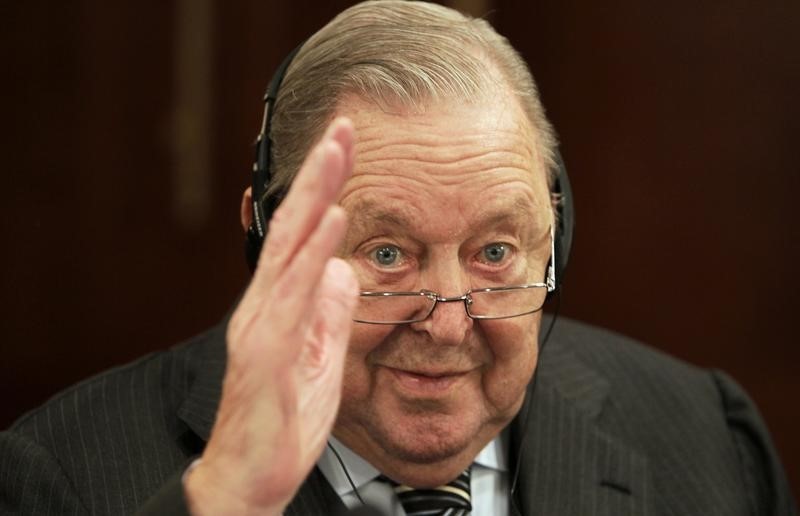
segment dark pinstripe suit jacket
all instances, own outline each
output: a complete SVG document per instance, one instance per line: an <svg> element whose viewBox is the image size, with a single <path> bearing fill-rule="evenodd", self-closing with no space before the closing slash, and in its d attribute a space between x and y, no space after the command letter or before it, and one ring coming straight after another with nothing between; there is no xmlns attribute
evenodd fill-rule
<svg viewBox="0 0 800 516"><path fill-rule="evenodd" d="M512 456L521 458L515 510L524 515L783 515L795 513L787 482L760 417L744 393L723 374L695 369L616 335L561 319L540 362L539 379L527 418L521 415L512 424ZM185 514L179 475L190 458L201 452L212 428L225 364L223 325L184 344L96 376L58 395L42 407L26 415L0 437L0 513L5 514ZM287 510L286 515L334 514L343 506L319 472L313 471Z"/></svg>

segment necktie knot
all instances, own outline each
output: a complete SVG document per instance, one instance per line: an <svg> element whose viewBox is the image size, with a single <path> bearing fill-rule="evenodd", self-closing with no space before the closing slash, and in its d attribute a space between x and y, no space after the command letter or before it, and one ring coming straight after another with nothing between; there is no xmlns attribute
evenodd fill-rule
<svg viewBox="0 0 800 516"><path fill-rule="evenodd" d="M408 516L466 516L470 514L471 510L470 477L470 470L467 469L452 481L444 485L432 488L418 489L399 484L387 478L383 477L392 487L405 511Z"/></svg>

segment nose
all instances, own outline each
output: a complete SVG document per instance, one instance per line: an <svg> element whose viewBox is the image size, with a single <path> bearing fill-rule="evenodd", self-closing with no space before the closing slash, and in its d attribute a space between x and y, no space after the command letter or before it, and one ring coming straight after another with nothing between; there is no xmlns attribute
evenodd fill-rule
<svg viewBox="0 0 800 516"><path fill-rule="evenodd" d="M426 320L411 325L415 330L427 332L435 344L454 346L460 345L466 338L472 328L473 321L466 313L464 302L454 300L445 302L438 301L433 312Z"/></svg>
<svg viewBox="0 0 800 516"><path fill-rule="evenodd" d="M432 339L433 344L455 346L462 344L472 329L473 321L467 314L464 301L459 300L437 301L431 316L420 322L411 324L413 330L427 332ZM441 297L450 299L461 296L468 288L470 281L468 276L462 269L457 253L452 250L448 249L439 256L432 256L429 268L423 272L420 278L422 286L439 293Z"/></svg>

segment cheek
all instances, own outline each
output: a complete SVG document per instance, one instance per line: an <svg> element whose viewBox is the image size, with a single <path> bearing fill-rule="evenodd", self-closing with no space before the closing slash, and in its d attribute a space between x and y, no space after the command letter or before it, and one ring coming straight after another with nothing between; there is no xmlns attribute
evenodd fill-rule
<svg viewBox="0 0 800 516"><path fill-rule="evenodd" d="M484 391L490 403L500 410L510 407L521 401L527 385L532 377L538 358L538 333L541 314L537 313L529 316L512 319L492 321L484 321L483 327L488 345L492 353L494 362L484 377Z"/></svg>
<svg viewBox="0 0 800 516"><path fill-rule="evenodd" d="M363 400L369 396L373 380L372 353L392 331L395 326L387 325L378 325L354 323L346 356L343 387L343 395L344 401Z"/></svg>
<svg viewBox="0 0 800 516"><path fill-rule="evenodd" d="M483 321L481 325L488 345L494 357L497 362L516 361L528 361L536 357L538 345L538 333L541 317L541 311L530 315L515 318Z"/></svg>
<svg viewBox="0 0 800 516"><path fill-rule="evenodd" d="M392 325L383 325L360 323L353 323L348 349L348 359L353 360L357 359L363 362L368 360L371 352L381 344L396 327Z"/></svg>

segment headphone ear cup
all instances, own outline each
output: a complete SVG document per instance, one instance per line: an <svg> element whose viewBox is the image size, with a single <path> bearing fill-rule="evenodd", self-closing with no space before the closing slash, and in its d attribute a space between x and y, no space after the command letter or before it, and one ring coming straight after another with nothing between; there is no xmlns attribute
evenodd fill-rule
<svg viewBox="0 0 800 516"><path fill-rule="evenodd" d="M247 231L245 246L245 255L250 272L254 272L267 231L269 219L282 198L282 193L275 193L269 197L264 194L272 180L271 161L271 149L272 143L270 137L271 125L280 86L291 62L302 47L302 42L286 57L276 71L269 84L264 99L264 113L261 130L256 143L255 158L252 177L253 221Z"/></svg>
<svg viewBox="0 0 800 516"><path fill-rule="evenodd" d="M259 236L257 231L253 224L251 224L246 234L245 245L245 257L251 273L255 271L263 243L263 239Z"/></svg>

